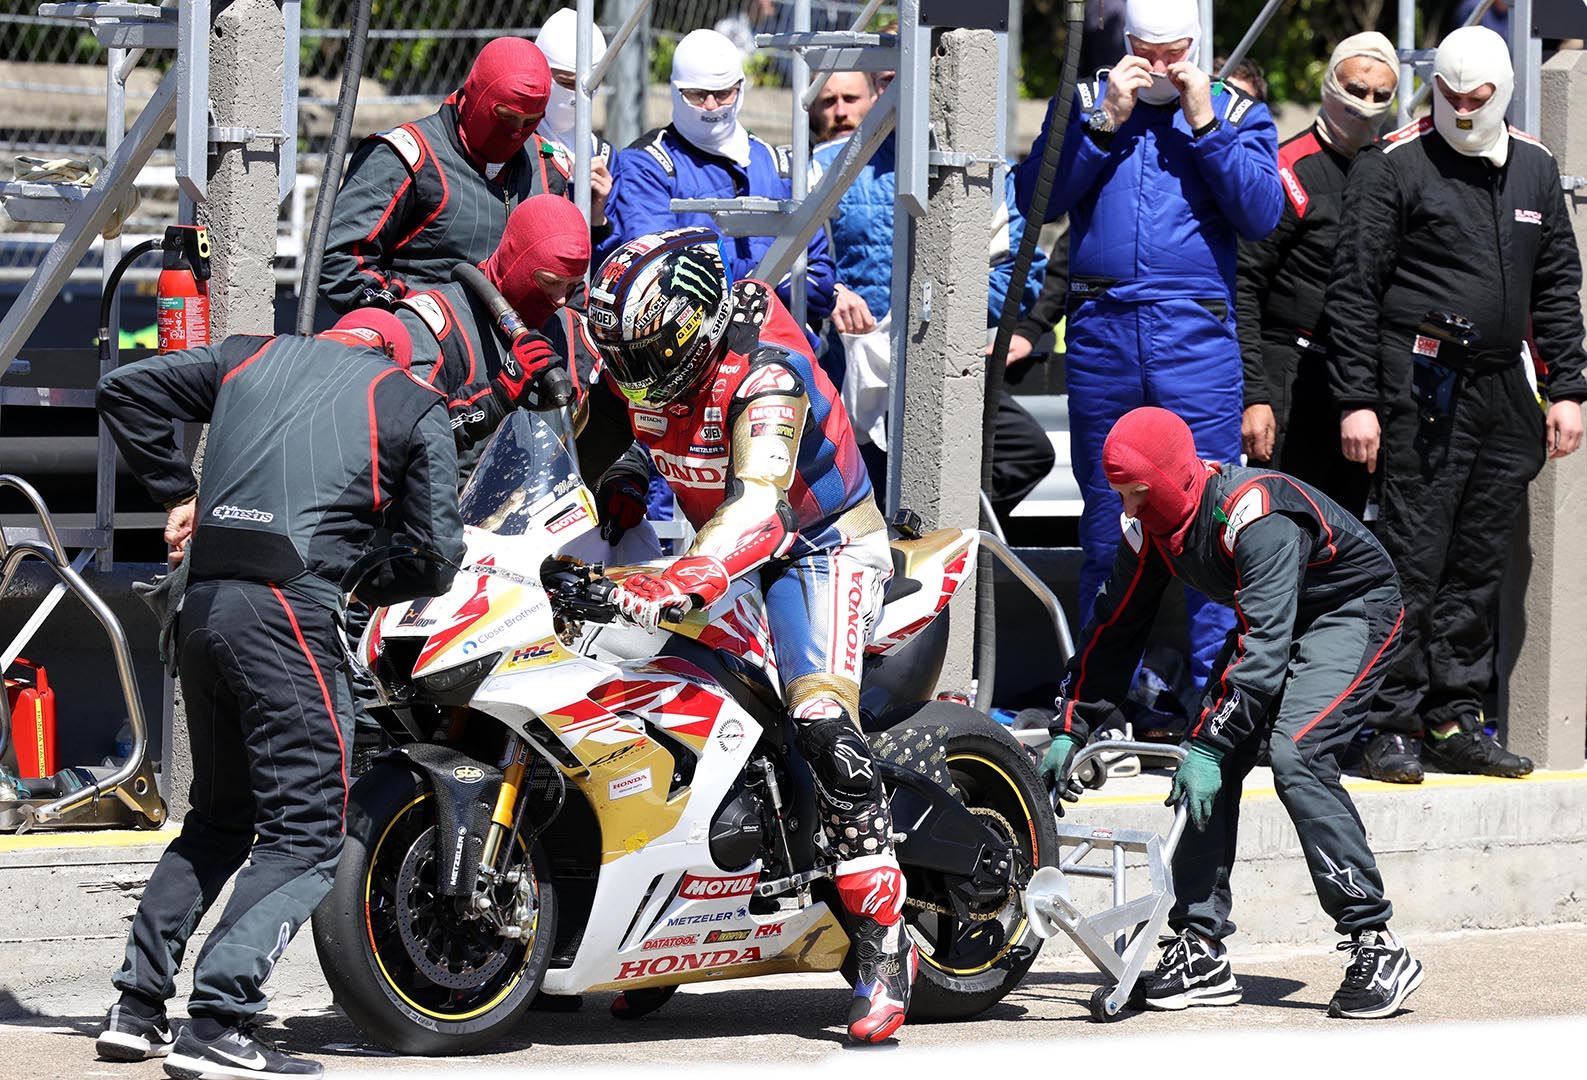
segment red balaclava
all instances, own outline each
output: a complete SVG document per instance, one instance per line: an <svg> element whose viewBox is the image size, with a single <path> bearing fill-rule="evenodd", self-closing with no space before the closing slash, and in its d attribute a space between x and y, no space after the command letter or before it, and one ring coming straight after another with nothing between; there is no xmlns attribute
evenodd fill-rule
<svg viewBox="0 0 1587 1080"><path fill-rule="evenodd" d="M1182 419L1163 408L1143 407L1132 410L1119 419L1106 438L1103 449L1103 468L1110 485L1145 484L1149 488L1137 516L1144 530L1165 544L1173 554L1180 554L1209 476L1209 467L1197 454L1191 431Z"/></svg>
<svg viewBox="0 0 1587 1080"><path fill-rule="evenodd" d="M480 163L505 163L518 154L534 132L534 125L519 128L507 126L495 113L496 106L503 105L519 113L544 115L552 80L549 66L539 47L522 38L505 37L492 40L480 51L459 93L453 96L459 108L459 134L468 153Z"/></svg>
<svg viewBox="0 0 1587 1080"><path fill-rule="evenodd" d="M589 225L575 205L565 198L544 193L525 200L510 214L503 235L495 251L479 267L530 328L538 327L556 312L557 306L534 281L535 270L547 270L561 277L582 277L587 273L591 252Z"/></svg>
<svg viewBox="0 0 1587 1080"><path fill-rule="evenodd" d="M412 346L408 331L396 316L380 308L364 307L354 309L345 314L323 335L351 346L360 346L383 349L389 345L394 362L404 369L411 368Z"/></svg>

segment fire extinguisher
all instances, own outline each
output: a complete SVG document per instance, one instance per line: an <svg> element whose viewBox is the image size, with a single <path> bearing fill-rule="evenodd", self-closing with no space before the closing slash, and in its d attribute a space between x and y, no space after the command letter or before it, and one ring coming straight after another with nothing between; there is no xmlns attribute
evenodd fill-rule
<svg viewBox="0 0 1587 1080"><path fill-rule="evenodd" d="M163 261L157 289L157 306L158 350L162 353L210 344L208 280L210 276L210 244L206 227L174 225L167 227L162 245Z"/></svg>
<svg viewBox="0 0 1587 1080"><path fill-rule="evenodd" d="M127 252L113 270L101 299L99 329L99 346L102 371L108 366L111 346L110 308L123 275L133 261L155 250L163 251L162 268L157 287L157 330L159 352L167 352L210 344L208 283L211 273L211 248L207 227L192 225L168 225L162 238L145 240Z"/></svg>

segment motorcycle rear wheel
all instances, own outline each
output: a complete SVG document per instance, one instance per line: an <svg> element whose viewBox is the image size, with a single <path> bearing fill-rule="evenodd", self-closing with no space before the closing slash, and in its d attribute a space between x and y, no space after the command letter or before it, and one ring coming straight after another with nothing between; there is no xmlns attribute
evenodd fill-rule
<svg viewBox="0 0 1587 1080"><path fill-rule="evenodd" d="M473 1051L504 1038L531 1004L548 964L556 926L555 891L546 879L539 849L528 858L520 843L513 863L533 875L539 911L533 935L516 941L500 937L480 921L459 918L460 901L436 896L434 845L436 806L433 791L401 762L379 762L357 782L351 794L346 842L333 887L313 917L314 940L322 969L336 1001L363 1032L388 1049L408 1055L457 1055Z"/></svg>
<svg viewBox="0 0 1587 1080"><path fill-rule="evenodd" d="M965 920L932 908L950 908L941 882L904 864L909 889L904 920L921 954L908 1015L911 1022L964 1020L986 1011L1019 984L1039 953L1041 943L1027 921L1018 891L995 910L976 912L979 920ZM901 734L910 729L944 728L947 766L961 801L998 833L1007 837L1016 851L1022 882L1038 867L1058 863L1058 840L1054 818L1047 806L1043 787L1027 752L1003 727L969 706L933 700L888 730Z"/></svg>

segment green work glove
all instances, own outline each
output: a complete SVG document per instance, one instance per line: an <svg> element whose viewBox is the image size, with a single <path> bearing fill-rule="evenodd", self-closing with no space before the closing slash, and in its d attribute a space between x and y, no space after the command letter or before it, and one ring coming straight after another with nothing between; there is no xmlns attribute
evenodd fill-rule
<svg viewBox="0 0 1587 1080"><path fill-rule="evenodd" d="M1062 799L1073 802L1079 799L1079 784L1070 776L1067 784L1060 788L1060 781L1067 773L1069 764L1082 742L1072 734L1057 734L1045 753L1040 766L1041 777L1048 790L1058 792L1061 798L1053 803L1057 816L1063 817Z"/></svg>
<svg viewBox="0 0 1587 1080"><path fill-rule="evenodd" d="M1188 800L1189 819L1199 831L1204 831L1210 819L1213 805L1222 783L1222 763L1224 751L1204 743L1194 741L1188 744L1188 756L1179 766L1174 775L1170 793L1164 805L1175 806L1182 798Z"/></svg>

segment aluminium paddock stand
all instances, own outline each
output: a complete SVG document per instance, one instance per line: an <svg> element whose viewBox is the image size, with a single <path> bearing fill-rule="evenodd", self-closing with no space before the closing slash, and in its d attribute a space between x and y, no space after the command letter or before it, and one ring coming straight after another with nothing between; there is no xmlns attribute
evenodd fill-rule
<svg viewBox="0 0 1587 1080"><path fill-rule="evenodd" d="M1025 892L1024 907L1037 936L1045 940L1065 932L1108 980L1090 996L1091 1019L1100 1022L1114 1021L1131 998L1149 952L1163 929L1176 899L1168 866L1188 820L1187 804L1181 799L1166 837L1154 832L1056 822L1062 856L1058 867L1043 867L1034 874ZM1185 752L1177 746L1104 740L1084 747L1075 754L1069 768L1072 774L1092 758L1104 754L1133 753L1184 760ZM1070 898L1068 884L1069 876L1100 878L1111 882L1113 906L1093 915L1084 914ZM1151 893L1129 900L1126 887L1127 856L1132 853L1146 856ZM1110 852L1109 865L1085 862L1095 852Z"/></svg>
<svg viewBox="0 0 1587 1080"><path fill-rule="evenodd" d="M126 635L114 613L77 573L86 560L74 563L68 559L43 500L32 486L14 475L0 474L0 488L12 488L28 500L39 522L38 532L44 539L24 538L11 543L0 529L0 598L5 595L21 562L32 557L48 566L58 581L6 651L20 650L66 591L75 595L100 622L109 638L133 736L132 752L118 765L63 768L50 778L26 781L27 797L0 799L0 830L25 833L34 829L115 828L159 828L166 820L166 807L157 790L149 755L148 733Z"/></svg>

